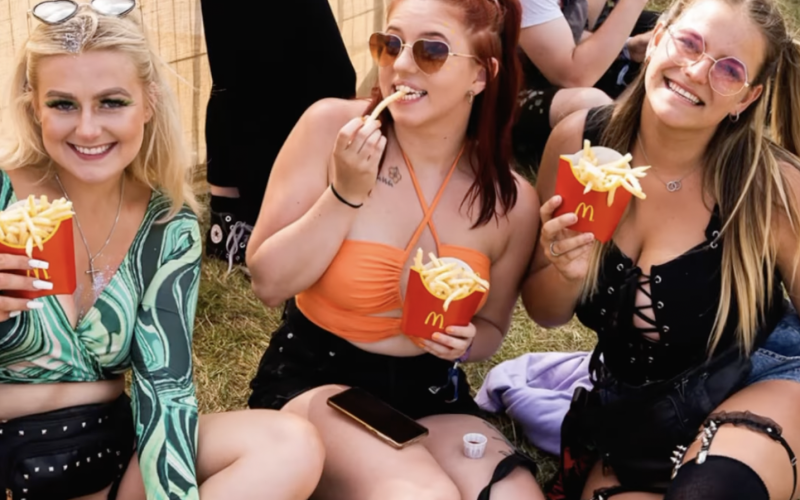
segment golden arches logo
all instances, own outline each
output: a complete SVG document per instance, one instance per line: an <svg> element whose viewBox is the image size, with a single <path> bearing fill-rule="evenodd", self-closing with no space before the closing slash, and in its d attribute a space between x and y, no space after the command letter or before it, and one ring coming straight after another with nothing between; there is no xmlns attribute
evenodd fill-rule
<svg viewBox="0 0 800 500"><path fill-rule="evenodd" d="M580 214L579 217L586 218L587 213L589 213L589 220L593 222L594 218L594 209L592 205L586 205L585 203L581 202L575 210L575 214L578 215L578 212L582 210L581 216Z"/></svg>
<svg viewBox="0 0 800 500"><path fill-rule="evenodd" d="M425 325L431 324L432 326L436 326L437 320L440 329L443 329L443 321L444 319L443 314L439 313L431 312L426 316Z"/></svg>

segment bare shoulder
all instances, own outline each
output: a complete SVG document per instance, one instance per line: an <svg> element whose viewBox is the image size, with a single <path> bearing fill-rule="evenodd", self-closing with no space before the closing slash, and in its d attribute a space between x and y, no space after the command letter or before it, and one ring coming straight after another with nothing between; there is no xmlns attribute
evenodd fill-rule
<svg viewBox="0 0 800 500"><path fill-rule="evenodd" d="M303 126L308 132L324 134L336 134L346 123L355 118L363 115L369 104L368 100L350 100L331 98L327 98L318 101L308 108L301 119L299 125Z"/></svg>

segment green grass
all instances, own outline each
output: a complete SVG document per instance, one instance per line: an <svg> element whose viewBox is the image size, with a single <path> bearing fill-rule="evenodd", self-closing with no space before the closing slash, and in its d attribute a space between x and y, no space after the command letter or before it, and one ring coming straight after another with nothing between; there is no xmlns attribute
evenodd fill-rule
<svg viewBox="0 0 800 500"><path fill-rule="evenodd" d="M270 334L278 325L280 310L263 306L251 292L250 284L239 271L226 276L226 265L216 261L204 261L197 312L194 346L195 373L200 409L205 413L245 408L248 394L248 383L254 374L261 355L268 345ZM546 330L534 324L519 306L509 333L499 352L490 361L468 365L466 369L474 390L480 387L482 379L491 368L502 361L530 352L588 350L594 346L594 335L575 321L559 329ZM531 452L541 464L540 480L547 480L555 470L555 460L540 454L526 443L520 429L506 418L497 418L495 422L513 442ZM790 0L786 6L795 20L800 20L800 0ZM649 8L660 9L667 5L668 0L653 0Z"/></svg>

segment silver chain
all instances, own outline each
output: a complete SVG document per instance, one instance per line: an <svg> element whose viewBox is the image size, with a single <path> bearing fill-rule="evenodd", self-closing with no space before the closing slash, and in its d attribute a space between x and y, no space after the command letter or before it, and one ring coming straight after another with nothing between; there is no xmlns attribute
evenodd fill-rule
<svg viewBox="0 0 800 500"><path fill-rule="evenodd" d="M80 235L86 249L89 260L89 269L85 273L91 275L93 281L97 272L94 267L94 261L110 243L112 237L120 217L124 193L125 177L123 172L120 188L119 203L114 223L105 242L98 252L93 256L86 238L80 224L77 213L73 210L75 221ZM64 187L57 173L56 172L55 177L57 182L66 199L71 202L71 200Z"/></svg>
<svg viewBox="0 0 800 500"><path fill-rule="evenodd" d="M641 135L637 133L637 141L648 164L652 166L653 170L653 173L659 181L663 183L669 192L674 192L679 191L682 187L682 180L694 172L698 168L700 164L697 165L688 171L688 172L678 179L667 182L662 179L656 172L656 168L649 159L641 139Z"/></svg>

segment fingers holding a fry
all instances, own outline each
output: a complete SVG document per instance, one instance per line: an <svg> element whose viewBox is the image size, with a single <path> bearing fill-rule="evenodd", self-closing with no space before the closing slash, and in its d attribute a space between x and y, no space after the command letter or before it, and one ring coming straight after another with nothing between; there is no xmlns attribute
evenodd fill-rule
<svg viewBox="0 0 800 500"><path fill-rule="evenodd" d="M380 161L388 141L381 131L381 122L374 120L363 121L360 117L349 121L340 131L335 144L333 153L334 171L333 181L336 191L349 202L355 204L362 203L366 198L375 185Z"/></svg>

